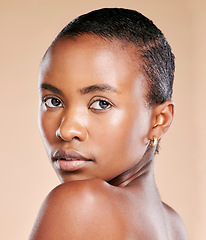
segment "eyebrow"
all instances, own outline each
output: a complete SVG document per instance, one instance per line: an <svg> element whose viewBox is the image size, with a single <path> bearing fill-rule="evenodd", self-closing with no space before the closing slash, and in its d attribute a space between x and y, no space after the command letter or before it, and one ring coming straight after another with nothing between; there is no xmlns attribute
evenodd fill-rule
<svg viewBox="0 0 206 240"><path fill-rule="evenodd" d="M40 86L40 89L43 89L48 90L54 93L61 95L63 95L63 92L59 89L50 84L44 83L43 82Z"/></svg>
<svg viewBox="0 0 206 240"><path fill-rule="evenodd" d="M97 84L93 85L79 89L79 92L84 95L90 93L99 91L101 92L105 92L110 91L108 92L113 92L117 93L118 92L115 88L108 84ZM63 92L59 89L50 84L44 83L43 82L40 86L40 89L43 89L48 90L54 93L61 95L63 95Z"/></svg>
<svg viewBox="0 0 206 240"><path fill-rule="evenodd" d="M115 88L108 84L97 84L93 85L83 88L79 90L81 94L86 94L99 91L101 92L105 92L110 91L108 92L113 92L117 93L118 92Z"/></svg>

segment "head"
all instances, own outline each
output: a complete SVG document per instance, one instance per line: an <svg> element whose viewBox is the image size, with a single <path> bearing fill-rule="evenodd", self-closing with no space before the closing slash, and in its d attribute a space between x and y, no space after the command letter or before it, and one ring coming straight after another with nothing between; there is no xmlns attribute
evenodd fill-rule
<svg viewBox="0 0 206 240"><path fill-rule="evenodd" d="M155 136L159 140L169 127L173 116L172 90L174 74L174 56L168 43L161 31L148 19L136 11L124 9L101 9L81 16L69 23L58 35L47 51L42 61L40 69L40 84L42 99L40 113L40 127L49 157L62 181L96 177L100 177L107 181L127 170L140 162L146 151L151 147L149 143ZM115 160L108 174L99 173L107 167L103 161L107 158ZM64 160L67 156L76 161ZM98 159L102 159L101 163L98 168ZM158 149L155 145L153 153Z"/></svg>

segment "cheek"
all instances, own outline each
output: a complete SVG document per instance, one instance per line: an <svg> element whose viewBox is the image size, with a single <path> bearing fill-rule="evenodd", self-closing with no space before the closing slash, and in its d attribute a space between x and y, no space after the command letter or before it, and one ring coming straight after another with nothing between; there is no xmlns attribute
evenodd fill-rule
<svg viewBox="0 0 206 240"><path fill-rule="evenodd" d="M147 133L147 124L142 124L142 116L139 116L133 111L126 112L122 110L122 111L111 112L111 113L104 117L104 119L98 121L99 128L93 126L93 134L95 134L95 142L105 150L110 153L114 153L119 155L123 155L125 157L130 153L134 152L135 155L140 150L139 148L145 147L144 139ZM98 129L98 131L94 130Z"/></svg>
<svg viewBox="0 0 206 240"><path fill-rule="evenodd" d="M50 114L47 112L40 111L39 116L39 127L42 138L45 145L49 144L47 143L52 143L55 139L56 135L56 131L58 128L58 121L57 116L56 118L54 113L54 115Z"/></svg>

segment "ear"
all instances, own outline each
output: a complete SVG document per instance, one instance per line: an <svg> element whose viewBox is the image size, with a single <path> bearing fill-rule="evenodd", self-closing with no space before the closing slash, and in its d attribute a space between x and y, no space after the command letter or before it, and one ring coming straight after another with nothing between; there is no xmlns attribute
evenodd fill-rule
<svg viewBox="0 0 206 240"><path fill-rule="evenodd" d="M156 137L158 141L159 140L169 128L172 122L174 114L174 104L172 100L166 100L166 101L159 105L154 106L152 110L151 127L150 132L149 130L148 138L149 140L153 140L155 136Z"/></svg>

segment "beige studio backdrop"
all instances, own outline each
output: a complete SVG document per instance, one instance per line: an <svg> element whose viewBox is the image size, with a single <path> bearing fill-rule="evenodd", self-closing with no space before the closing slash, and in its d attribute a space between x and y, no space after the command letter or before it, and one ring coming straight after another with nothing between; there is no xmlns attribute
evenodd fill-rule
<svg viewBox="0 0 206 240"><path fill-rule="evenodd" d="M43 54L57 33L72 19L81 14L94 9L104 7L123 7L135 9L152 19L155 23L165 34L176 56L176 68L174 92L174 100L176 104L176 113L172 127L162 140L160 155L156 159L156 166L155 173L159 190L163 200L174 208L181 216L186 226L190 240L206 240L206 154L205 147L206 130L205 126L206 112L205 96L206 84L204 71L205 67L206 45L206 19L205 15L206 5L205 0L175 0L171 1L161 0L78 0L74 1L68 0L33 0L5 1L1 0L0 5L0 14L1 34L0 43L1 119L0 157L1 155L0 179L0 235L3 240L20 240L27 239L40 206L47 193L59 183L46 155L38 130L37 117L38 106L37 85L37 80L39 63Z"/></svg>

